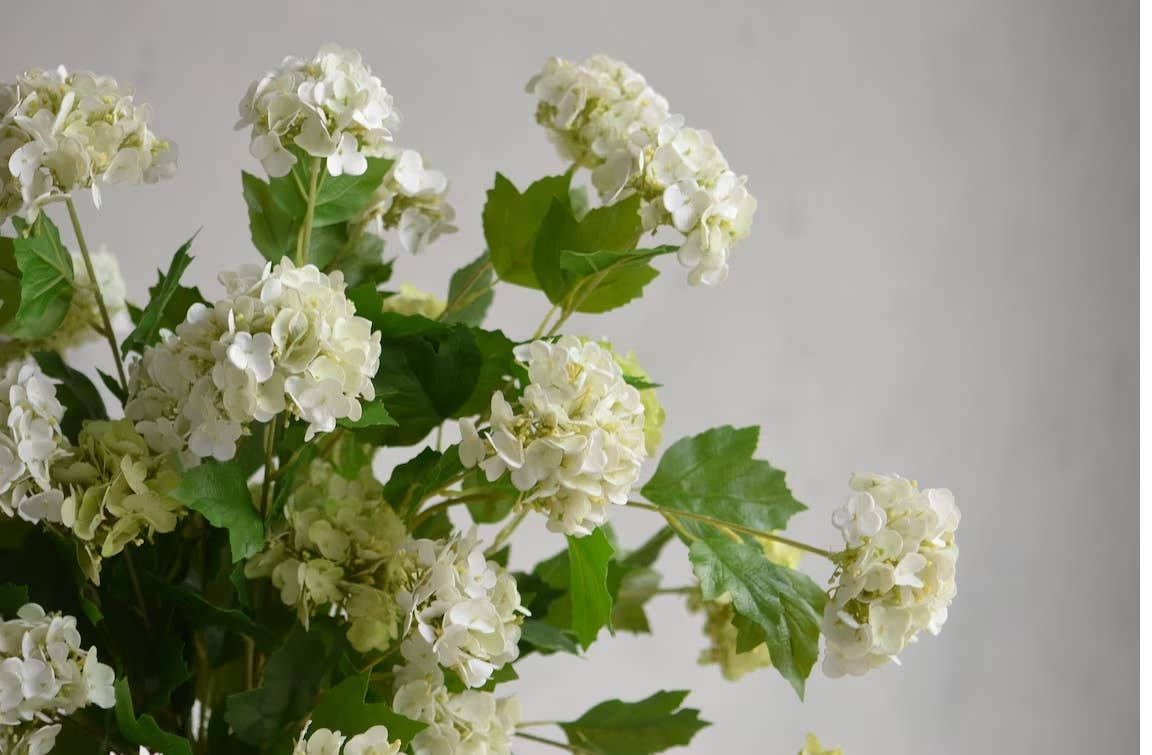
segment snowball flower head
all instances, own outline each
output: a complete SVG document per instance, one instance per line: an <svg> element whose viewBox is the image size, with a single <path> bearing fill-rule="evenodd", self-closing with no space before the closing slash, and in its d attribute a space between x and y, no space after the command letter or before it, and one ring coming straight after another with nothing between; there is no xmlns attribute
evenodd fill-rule
<svg viewBox="0 0 1152 755"><path fill-rule="evenodd" d="M956 593L955 572L958 551L954 536L961 517L951 492L945 489L919 489L915 482L893 475L856 475L851 479L852 496L833 516L833 524L841 531L847 548L837 557L836 584L826 605L822 628L826 638L825 673L831 676L863 674L892 660L924 630L937 635L947 618L948 607Z"/></svg>
<svg viewBox="0 0 1152 755"><path fill-rule="evenodd" d="M195 464L201 458L231 459L249 422L266 422L285 411L307 422L306 441L319 432L331 432L340 418L360 419L361 401L375 398L372 382L380 356L380 334L372 332L370 321L355 315L355 307L345 295L343 273L324 274L313 264L298 267L285 257L277 266L249 267L220 275L227 294L212 306L194 305L174 333L163 333L162 342L147 350L133 372L131 392L124 411L157 452L179 452L185 464Z"/></svg>
<svg viewBox="0 0 1152 755"><path fill-rule="evenodd" d="M156 136L150 129L151 108L135 103L132 90L109 77L83 71L70 74L63 66L51 71L32 69L18 76L15 83L0 84L0 221L11 214L34 220L43 204L64 199L80 189L91 189L96 207L101 206L100 187L105 185L154 183L175 173L177 148L171 143Z"/></svg>
<svg viewBox="0 0 1152 755"><path fill-rule="evenodd" d="M55 383L47 377L35 361L25 359L11 362L0 369L0 513L33 522L45 521L59 522L64 495L52 482L49 470L53 464L67 455L66 442L60 426L64 411L56 396Z"/></svg>
<svg viewBox="0 0 1152 755"><path fill-rule="evenodd" d="M260 160L270 177L286 176L297 162L296 149L311 157L324 159L327 171L332 176L363 174L367 168L367 157L380 155L392 139L392 130L399 124L399 115L382 83L363 62L358 51L328 45L311 58L286 57L280 65L252 83L240 104L240 117L236 129L251 128L251 154Z"/></svg>
<svg viewBox="0 0 1152 755"><path fill-rule="evenodd" d="M592 182L606 204L637 194L641 197L641 220L646 231L669 225L685 236L678 260L690 269L689 283L715 285L726 280L730 248L747 236L757 203L746 188L746 177L735 174L708 132L686 126L682 117L670 114L668 102L651 88L642 76L622 62L600 55L579 64L553 57L528 84L528 91L538 98L537 118L565 158L591 171Z"/></svg>
<svg viewBox="0 0 1152 755"><path fill-rule="evenodd" d="M443 674L426 645L414 646L407 641L402 647L405 663L396 668L397 687L393 702L394 711L428 725L412 739L413 755L445 755L449 753L471 753L491 755L511 755L511 742L522 716L519 700L514 696L497 698L493 693L470 689L454 694L448 691Z"/></svg>
<svg viewBox="0 0 1152 755"><path fill-rule="evenodd" d="M480 687L486 683L494 671L517 659L522 617L528 612L522 605L515 579L496 563L488 560L474 530L442 541L416 540L405 547L413 559L408 568L409 586L397 595L401 608L408 614L411 628L405 642L408 647L406 653L434 659L440 666L453 669L467 687Z"/></svg>
<svg viewBox="0 0 1152 755"><path fill-rule="evenodd" d="M461 421L461 461L468 466L480 464L491 481L508 471L514 487L526 493L525 501L548 516L548 529L574 536L585 536L607 520L607 504L625 505L646 456L644 404L637 390L625 382L622 370L611 352L595 342L565 335L553 344L542 339L516 348L516 357L527 366L530 382L514 409L499 391L492 396L490 427L482 436L471 419Z"/></svg>
<svg viewBox="0 0 1152 755"><path fill-rule="evenodd" d="M45 753L51 750L60 727L52 723L82 708L92 704L106 709L113 707L115 701L113 669L98 661L96 647L83 650L75 617L54 613L48 614L37 604L29 603L20 608L16 615L0 622L0 751L19 753Z"/></svg>

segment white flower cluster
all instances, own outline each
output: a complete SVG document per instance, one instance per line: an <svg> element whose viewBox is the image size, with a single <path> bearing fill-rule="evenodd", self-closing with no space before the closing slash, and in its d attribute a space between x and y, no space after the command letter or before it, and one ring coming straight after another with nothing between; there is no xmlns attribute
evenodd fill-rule
<svg viewBox="0 0 1152 755"><path fill-rule="evenodd" d="M164 333L161 343L148 349L133 370L132 390L124 411L157 452L179 452L187 465L201 458L231 459L248 422L267 422L286 410L308 423L306 441L316 433L334 430L337 419L361 417L360 400L374 398L372 381L380 357L380 335L372 332L370 321L355 315L355 307L345 295L342 273L323 274L314 264L297 267L285 257L277 266L249 267L219 276L228 294L212 306L194 305L174 333Z"/></svg>
<svg viewBox="0 0 1152 755"><path fill-rule="evenodd" d="M446 688L443 674L429 646L409 641L404 642L402 650L406 663L396 668L397 687L393 702L393 709L400 714L429 725L413 738L412 747L413 755L511 755L512 740L521 718L520 701L514 696L497 698L494 693L470 689L453 694Z"/></svg>
<svg viewBox="0 0 1152 755"><path fill-rule="evenodd" d="M47 613L37 604L29 603L20 608L16 617L0 622L0 751L17 755L41 755L52 750L61 727L56 721L89 704L111 709L115 702L113 669L98 660L95 646L83 651L75 617Z"/></svg>
<svg viewBox="0 0 1152 755"><path fill-rule="evenodd" d="M825 673L834 677L846 674L861 675L894 659L923 630L937 635L947 617L947 609L956 593L955 570L958 552L954 536L961 517L951 492L946 489L919 490L915 482L893 475L854 475L851 481L852 496L833 516L833 522L845 539L846 549L838 558L837 583L825 609L822 630L826 637Z"/></svg>
<svg viewBox="0 0 1152 755"><path fill-rule="evenodd" d="M360 734L347 738L339 731L333 731L326 728L319 728L310 734L302 733L293 750L292 755L368 755L398 755L403 742L398 739L390 741L387 726L377 725Z"/></svg>
<svg viewBox="0 0 1152 755"><path fill-rule="evenodd" d="M33 220L45 203L65 198L80 189L91 189L96 207L100 206L100 185L154 183L175 173L176 149L170 142L160 139L149 129L150 107L135 104L131 89L119 85L114 79L87 72L68 73L63 66L51 72L33 68L17 77L16 83L0 83L0 221L12 214Z"/></svg>
<svg viewBox="0 0 1152 755"><path fill-rule="evenodd" d="M634 194L640 194L642 222L646 231L668 224L686 236L678 258L690 270L689 282L716 285L727 279L729 250L748 235L757 202L746 189L746 177L735 174L708 132L685 126L682 117L670 115L667 101L650 88L642 76L623 63L604 56L596 56L580 64L552 57L529 83L528 91L538 98L537 120L546 127L563 156L592 171L592 181L606 203Z"/></svg>
<svg viewBox="0 0 1152 755"><path fill-rule="evenodd" d="M480 464L491 482L510 470L512 484L526 495L525 501L548 515L549 530L582 537L607 520L607 504L625 504L646 457L644 405L638 391L625 382L620 366L612 354L597 343L565 335L554 343L541 340L516 347L516 358L527 365L530 382L519 401L517 413L499 391L492 396L490 428L482 437L472 420L461 420L460 460L468 467Z"/></svg>
<svg viewBox="0 0 1152 755"><path fill-rule="evenodd" d="M407 541L407 531L393 510L384 502L382 486L373 478L370 466L363 469L355 481L342 478L326 460L313 460L305 484L296 489L285 508L285 529L267 544L264 551L246 562L245 573L248 578L270 577L285 604L296 608L299 620L307 627L309 617L322 607L335 606L348 623L348 640L357 651L387 650L402 628L403 616L395 595L405 585L407 560L401 550Z"/></svg>
<svg viewBox="0 0 1152 755"><path fill-rule="evenodd" d="M515 579L496 563L488 560L474 530L442 541L414 540L407 547L412 557L409 568L409 586L397 594L399 604L414 626L405 640L411 654L433 659L442 667L452 669L467 687L483 687L494 671L518 658L521 621L527 611L522 605Z"/></svg>
<svg viewBox="0 0 1152 755"><path fill-rule="evenodd" d="M422 155L414 149L387 150L384 154L394 160L367 212L367 230L382 237L387 230L395 229L402 245L409 253L417 254L442 235L457 230L453 223L456 211L447 200L448 180L444 173L427 167Z"/></svg>
<svg viewBox="0 0 1152 755"><path fill-rule="evenodd" d="M55 385L32 359L11 362L0 369L0 512L34 522L45 520L59 522L64 494L51 483L50 470L54 463L67 455L60 424L64 411L56 396Z"/></svg>
<svg viewBox="0 0 1152 755"><path fill-rule="evenodd" d="M329 175L362 175L367 168L367 156L380 156L392 139L392 130L399 124L399 115L382 83L362 61L358 51L325 45L311 60L289 56L279 66L253 82L240 104L240 119L235 128L251 127L251 154L260 160L270 177L286 176L297 162L294 147L315 158L324 158Z"/></svg>

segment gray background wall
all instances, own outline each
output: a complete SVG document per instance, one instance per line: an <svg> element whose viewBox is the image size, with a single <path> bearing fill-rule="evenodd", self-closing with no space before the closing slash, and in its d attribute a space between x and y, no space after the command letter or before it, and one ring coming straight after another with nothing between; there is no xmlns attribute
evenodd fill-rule
<svg viewBox="0 0 1152 755"><path fill-rule="evenodd" d="M211 290L215 270L252 257L237 171L255 169L244 135L232 132L236 103L250 80L288 53L308 53L327 40L361 48L406 115L399 141L420 148L451 176L462 231L398 267L402 279L443 290L449 272L483 248L478 211L497 168L520 183L560 168L521 87L548 54L579 57L602 51L632 62L693 124L709 128L761 202L752 238L736 250L730 282L721 289L690 289L672 263L640 302L603 319L575 319L572 329L634 347L663 388L670 440L723 422L764 426L761 454L788 470L793 488L813 509L795 520L795 532L819 544L834 542L827 514L841 501L850 470L898 471L955 491L964 514L959 596L943 635L909 649L904 663L856 680L813 679L803 706L772 671L728 685L713 667L697 667L701 623L671 597L653 606L656 639L621 636L595 645L589 659L524 662L520 687L527 719L566 718L607 697L637 698L661 688L692 688L691 700L715 724L691 748L696 753L791 753L810 729L853 755L890 753L1135 752L1137 738L1137 4L1133 2L659 2L186 2L6 3L0 39L0 75L60 63L118 75L156 107L155 128L182 146L180 175L157 189L108 192L105 210L85 212L88 235L120 253L131 290L139 297L178 244L202 224L191 277ZM546 308L538 293L501 289L491 323L526 338ZM525 528L519 560L523 565L561 546L541 528ZM655 525L643 511L615 516L623 541L634 544ZM671 585L689 577L681 549L665 558Z"/></svg>

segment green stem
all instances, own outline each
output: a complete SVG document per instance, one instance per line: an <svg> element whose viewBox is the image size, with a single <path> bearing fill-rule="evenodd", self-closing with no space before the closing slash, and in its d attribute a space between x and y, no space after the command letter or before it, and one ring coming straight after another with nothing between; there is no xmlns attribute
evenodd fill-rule
<svg viewBox="0 0 1152 755"><path fill-rule="evenodd" d="M548 326L549 322L558 309L557 305L552 305L534 333L531 340L539 339L544 333Z"/></svg>
<svg viewBox="0 0 1152 755"><path fill-rule="evenodd" d="M491 493L474 493L472 494L467 494L441 501L420 512L412 521L409 529L414 530L425 521L438 513L456 505L463 504L491 499Z"/></svg>
<svg viewBox="0 0 1152 755"><path fill-rule="evenodd" d="M517 731L515 736L528 740L548 745L574 753L578 755L590 755L591 751L556 740L546 738L524 732Z"/></svg>
<svg viewBox="0 0 1152 755"><path fill-rule="evenodd" d="M705 515L690 512L659 507L645 502L635 501L628 501L628 506L658 513L665 517L679 520L686 519L705 523L723 532L727 531L743 533L762 539L769 540L799 549L831 560L835 563L837 559L837 554L770 532L756 529L733 523Z"/></svg>
<svg viewBox="0 0 1152 755"><path fill-rule="evenodd" d="M310 241L321 168L321 159L313 157L311 161L311 166L305 216L298 238L296 261L297 266L302 266L310 262Z"/></svg>
<svg viewBox="0 0 1152 755"><path fill-rule="evenodd" d="M121 353L115 337L110 316L100 288L90 254L73 201L68 197L66 204L70 219L74 232L102 320L104 333L112 352L121 389L127 394L128 388L128 382Z"/></svg>
<svg viewBox="0 0 1152 755"><path fill-rule="evenodd" d="M469 305L492 289L492 285L484 286L474 293L471 292L472 287L486 273L492 269L492 264L489 259L475 271L464 283L460 290L457 298L449 301L444 310L437 319L443 321L446 316Z"/></svg>
<svg viewBox="0 0 1152 755"><path fill-rule="evenodd" d="M508 540L524 519L528 512L528 508L521 508L498 533L496 537L487 550L486 553L490 554L495 552Z"/></svg>
<svg viewBox="0 0 1152 755"><path fill-rule="evenodd" d="M333 258L324 267L324 272L329 272L337 268L338 264L345 258L350 255L358 244L371 217L367 216L354 225L347 239Z"/></svg>
<svg viewBox="0 0 1152 755"><path fill-rule="evenodd" d="M125 562L130 579L146 629L151 630L151 625L147 607L134 564L131 549L126 548L123 552L125 557Z"/></svg>
<svg viewBox="0 0 1152 755"><path fill-rule="evenodd" d="M275 450L276 442L277 419L275 416L265 427L264 447L265 455L263 480L261 486L261 494L259 512L261 518L265 516L268 508L275 479L277 475Z"/></svg>

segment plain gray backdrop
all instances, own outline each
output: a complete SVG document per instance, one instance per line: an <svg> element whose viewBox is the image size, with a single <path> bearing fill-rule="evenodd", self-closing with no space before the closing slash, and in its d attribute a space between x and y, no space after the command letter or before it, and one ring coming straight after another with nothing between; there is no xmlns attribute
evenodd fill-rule
<svg viewBox="0 0 1152 755"><path fill-rule="evenodd" d="M672 259L641 301L606 317L573 319L570 330L634 348L662 388L669 440L724 423L762 425L761 455L788 471L790 484L811 510L795 518L794 532L818 545L836 542L828 518L853 470L895 471L954 490L963 512L958 596L943 634L908 649L903 662L860 679L812 678L803 705L775 672L761 672L733 685L694 660L706 641L678 598L661 597L651 607L656 636L604 638L587 657L525 661L518 686L528 719L571 719L599 700L684 688L714 726L696 738L692 753L794 753L808 730L854 755L897 753L1134 752L1137 745L1138 8L1136 2L775 2L594 2L139 2L5 3L0 33L0 78L31 66L89 68L135 84L140 100L155 105L154 128L181 145L180 173L160 187L109 191L99 213L82 200L88 237L117 251L136 301L180 243L199 227L190 277L211 292L218 269L257 257L248 240L238 170L259 171L232 125L247 83L288 54L309 54L328 40L361 49L406 116L397 142L420 149L450 176L461 230L415 259L401 255L397 277L443 293L448 274L483 250L479 211L497 169L520 184L563 167L534 119L524 83L550 54L578 59L602 51L632 63L695 126L708 128L760 201L752 236L735 250L730 281L719 289L690 288ZM527 338L547 307L539 293L501 287L489 324ZM517 538L519 566L558 550L563 542L534 524ZM634 545L658 524L646 512L615 512L621 540ZM663 559L670 586L689 580L684 550L674 544ZM822 582L828 571L812 559L804 567ZM549 751L526 742L521 755ZM105 359L92 347L76 358Z"/></svg>

